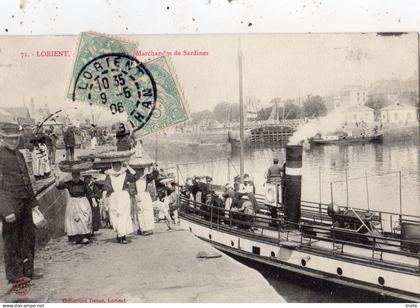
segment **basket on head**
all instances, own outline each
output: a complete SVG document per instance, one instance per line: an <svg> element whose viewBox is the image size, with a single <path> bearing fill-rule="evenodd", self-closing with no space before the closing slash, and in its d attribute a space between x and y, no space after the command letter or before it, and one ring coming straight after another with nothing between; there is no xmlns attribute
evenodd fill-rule
<svg viewBox="0 0 420 308"><path fill-rule="evenodd" d="M130 160L130 159L135 153L135 149L131 149L133 150L121 151L113 151L97 153L96 156L98 158L103 162L121 162Z"/></svg>
<svg viewBox="0 0 420 308"><path fill-rule="evenodd" d="M69 173L78 172L83 172L92 169L93 165L93 162L89 161L83 161L77 160L75 161L61 161L58 165L59 169L63 172Z"/></svg>

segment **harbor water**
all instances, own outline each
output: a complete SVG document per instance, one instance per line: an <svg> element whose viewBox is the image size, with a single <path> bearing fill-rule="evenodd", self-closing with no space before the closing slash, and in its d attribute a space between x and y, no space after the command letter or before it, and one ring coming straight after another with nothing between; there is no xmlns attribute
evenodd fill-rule
<svg viewBox="0 0 420 308"><path fill-rule="evenodd" d="M419 193L420 189L419 166L419 145L415 142L387 144L369 144L314 146L309 149L304 150L303 156L302 179L302 199L308 201L330 203L332 197L334 202L341 206L349 206L357 208L386 211L400 213L400 206L403 213L420 216ZM239 173L239 155L235 152L229 159L224 152L216 159L203 162L194 159L201 154L185 155L174 157L170 152L166 153L159 152L158 161L161 165L178 174L179 181L183 183L187 177L198 175L207 175L212 176L214 184L224 184L233 179ZM256 147L250 146L245 147L244 171L251 176L255 184L257 193L264 194L265 173L272 163L273 158L278 158L281 165L285 158L285 146L264 145ZM401 171L401 194L400 191L400 175ZM331 195L331 185L333 192Z"/></svg>

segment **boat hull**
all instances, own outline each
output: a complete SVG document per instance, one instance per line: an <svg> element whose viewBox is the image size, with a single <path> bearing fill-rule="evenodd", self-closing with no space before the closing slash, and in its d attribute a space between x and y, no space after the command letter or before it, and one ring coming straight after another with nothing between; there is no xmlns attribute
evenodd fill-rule
<svg viewBox="0 0 420 308"><path fill-rule="evenodd" d="M301 274L310 277L325 280L342 285L365 290L383 295L389 296L406 301L418 302L420 298L418 287L420 283L420 273L403 273L392 269L371 264L350 258L343 257L339 253L335 254L328 253L302 246L289 242L272 242L260 237L219 225L217 229L210 227L207 223L181 215L181 224L184 229L189 230L201 239L206 241L221 251L284 270Z"/></svg>
<svg viewBox="0 0 420 308"><path fill-rule="evenodd" d="M379 143L383 141L383 136L381 133L380 135L361 137L351 137L343 138L335 140L319 139L315 139L311 140L311 143L315 145L342 145L358 143L364 143L377 142Z"/></svg>

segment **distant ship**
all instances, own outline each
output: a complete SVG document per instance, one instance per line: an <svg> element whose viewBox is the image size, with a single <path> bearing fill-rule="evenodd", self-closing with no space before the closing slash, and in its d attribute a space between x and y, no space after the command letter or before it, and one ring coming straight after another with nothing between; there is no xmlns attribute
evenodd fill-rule
<svg viewBox="0 0 420 308"><path fill-rule="evenodd" d="M317 145L332 145L336 144L341 145L356 143L383 142L383 133L375 133L377 134L372 134L356 136L346 135L329 135L321 137L315 137L310 139L310 143Z"/></svg>

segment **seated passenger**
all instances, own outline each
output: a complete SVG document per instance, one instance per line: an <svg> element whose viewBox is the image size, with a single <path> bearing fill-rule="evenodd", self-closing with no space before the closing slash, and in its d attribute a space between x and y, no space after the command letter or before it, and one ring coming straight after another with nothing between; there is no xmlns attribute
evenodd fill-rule
<svg viewBox="0 0 420 308"><path fill-rule="evenodd" d="M207 195L206 206L206 210L210 212L210 217L213 217L213 221L216 222L220 221L220 218L224 216L224 203L222 199L213 191L210 191Z"/></svg>
<svg viewBox="0 0 420 308"><path fill-rule="evenodd" d="M242 197L235 205L236 206L231 209L233 218L245 222L243 223L238 223L238 227L240 227L246 229L253 229L252 226L253 221L254 223L254 218L255 214L254 207L251 201L247 199L246 195Z"/></svg>
<svg viewBox="0 0 420 308"><path fill-rule="evenodd" d="M229 183L228 182L225 186L224 192L222 193L223 201L225 205L225 217L227 218L231 215L229 215L232 205L233 201L235 197L235 193L233 185Z"/></svg>

